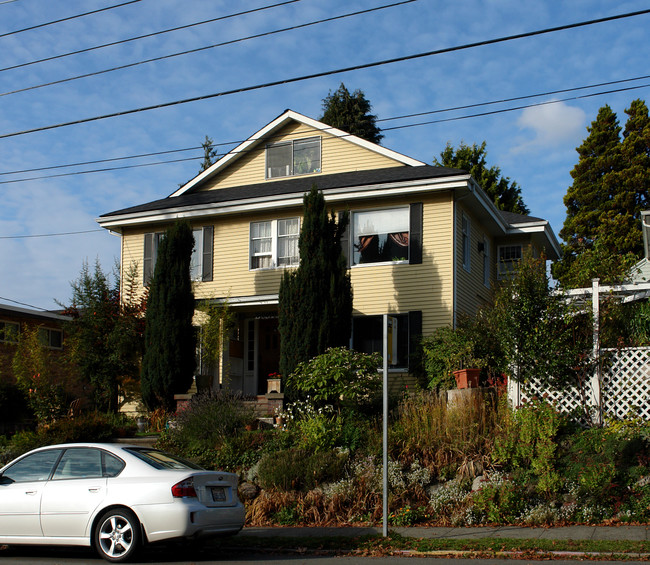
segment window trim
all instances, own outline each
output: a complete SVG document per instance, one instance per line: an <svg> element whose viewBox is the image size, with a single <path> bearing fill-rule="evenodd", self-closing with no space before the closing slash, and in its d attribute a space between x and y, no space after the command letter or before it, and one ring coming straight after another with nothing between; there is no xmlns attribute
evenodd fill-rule
<svg viewBox="0 0 650 565"><path fill-rule="evenodd" d="M461 216L461 255L462 265L465 271L471 272L471 222L469 217L463 212Z"/></svg>
<svg viewBox="0 0 650 565"><path fill-rule="evenodd" d="M348 227L350 234L347 243L348 248L349 266L353 268L386 265L392 265L407 264L411 263L411 248L414 243L412 240L413 207L418 205L400 205L381 208L372 208L355 210L350 212L350 219ZM409 240L406 259L397 260L369 262L365 263L359 262L355 262L355 243L356 237L354 228L355 222L355 217L357 214L378 212L376 213L383 213L394 210L398 210L406 213L407 217Z"/></svg>
<svg viewBox="0 0 650 565"><path fill-rule="evenodd" d="M265 179L268 180L313 174L322 172L322 140L321 136L308 136L310 137L299 138L271 143L266 144L265 149ZM318 152L319 166L313 170L304 173L295 171L296 157L295 144L310 142L317 142L318 146ZM272 175L269 163L269 149L282 147L291 145L291 161L289 164L289 170L287 174Z"/></svg>
<svg viewBox="0 0 650 565"><path fill-rule="evenodd" d="M39 341L41 338L41 332L46 332L46 340L41 343L49 349L58 350L63 350L63 343L64 333L61 328L57 328L45 326L38 327L39 335ZM52 345L52 333L56 333L60 335L60 346Z"/></svg>
<svg viewBox="0 0 650 565"><path fill-rule="evenodd" d="M297 216L277 218L267 220L251 221L249 225L249 271L258 271L298 267L300 261L299 254L295 263L286 264L280 265L278 254L279 245L278 244L280 237L291 237L296 239L296 245L300 235L301 225L301 218ZM271 248L270 252L253 253L253 225L270 223L271 227ZM280 221L293 221L297 221L298 225L297 234L290 236L279 236L278 232L278 228ZM270 257L270 262L269 266L263 267L257 267L253 266L253 261L254 257Z"/></svg>
<svg viewBox="0 0 650 565"><path fill-rule="evenodd" d="M497 276L498 280L503 280L509 278L513 272L515 264L522 260L524 251L524 245L520 243L518 244L504 244L497 246ZM519 248L519 259L502 260L502 250L506 248Z"/></svg>

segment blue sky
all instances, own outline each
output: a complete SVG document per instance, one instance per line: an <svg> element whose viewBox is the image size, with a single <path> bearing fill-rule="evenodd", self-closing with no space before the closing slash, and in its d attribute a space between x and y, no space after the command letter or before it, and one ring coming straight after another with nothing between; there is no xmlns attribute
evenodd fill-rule
<svg viewBox="0 0 650 565"><path fill-rule="evenodd" d="M224 96L68 126L14 135L29 130L313 74L551 28L650 8L650 2L637 0L613 2L602 0L539 1L423 0L254 39L234 40L393 3L389 0L304 0L118 45L30 65L24 63L279 3L283 0L143 0L98 13L17 33L10 32L123 3L127 0L0 0L0 68L23 65L0 74L0 303L51 309L71 300L70 282L78 278L84 260L110 273L119 257L119 238L99 229L95 220L101 214L167 196L198 172L201 150L24 173L16 171L198 147L207 134L218 144L242 141L288 108L319 119L323 98L341 84L364 91L385 132L382 145L428 163L450 144L487 142L488 164L500 166L504 175L518 182L531 215L546 218L558 234L566 215L563 198L571 182L570 171L579 159L576 151L601 106L609 103L624 126L625 110L636 97L648 101L648 79L470 109L392 120L388 118L648 76L649 14ZM152 58L227 42L232 44L39 88L33 87ZM552 100L556 103L474 117L467 116ZM187 161L140 167L134 165L194 157ZM574 99L578 96L631 87L642 88ZM99 168L114 170L78 174ZM429 124L391 129L434 120Z"/></svg>

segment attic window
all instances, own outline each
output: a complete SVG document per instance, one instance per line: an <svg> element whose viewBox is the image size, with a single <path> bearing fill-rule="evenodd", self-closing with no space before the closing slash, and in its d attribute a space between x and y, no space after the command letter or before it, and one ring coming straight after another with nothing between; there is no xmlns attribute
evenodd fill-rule
<svg viewBox="0 0 650 565"><path fill-rule="evenodd" d="M266 145L266 179L299 175L313 173L321 171L321 140L319 136L271 144Z"/></svg>

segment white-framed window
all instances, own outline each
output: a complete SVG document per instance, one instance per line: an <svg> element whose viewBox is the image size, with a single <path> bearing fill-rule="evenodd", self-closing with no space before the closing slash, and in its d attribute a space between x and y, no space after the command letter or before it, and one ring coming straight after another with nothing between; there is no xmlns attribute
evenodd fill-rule
<svg viewBox="0 0 650 565"><path fill-rule="evenodd" d="M522 259L523 250L521 244L517 244L515 245L499 246L497 251L498 255L498 267L497 271L499 279L507 278L512 274L518 262Z"/></svg>
<svg viewBox="0 0 650 565"><path fill-rule="evenodd" d="M213 226L205 226L193 229L194 246L192 252L190 266L190 276L193 281L211 281L213 277Z"/></svg>
<svg viewBox="0 0 650 565"><path fill-rule="evenodd" d="M410 210L408 206L403 207L353 212L351 224L352 228L352 265L392 262L407 262L409 258L410 220Z"/></svg>
<svg viewBox="0 0 650 565"><path fill-rule="evenodd" d="M60 329L56 329L40 327L38 331L38 337L41 344L51 349L62 349L63 345L63 331Z"/></svg>
<svg viewBox="0 0 650 565"><path fill-rule="evenodd" d="M471 266L471 224L469 218L464 214L462 214L461 225L461 235L462 257L462 264L464 269L468 272L470 272Z"/></svg>
<svg viewBox="0 0 650 565"><path fill-rule="evenodd" d="M321 172L321 137L310 137L308 138L285 141L266 145L266 177L267 179Z"/></svg>
<svg viewBox="0 0 650 565"><path fill-rule="evenodd" d="M144 244L143 267L143 281L145 285L149 284L153 275L157 257L158 249L160 242L164 236L164 232L153 232L144 234Z"/></svg>
<svg viewBox="0 0 650 565"><path fill-rule="evenodd" d="M19 323L15 322L4 321L0 321L0 342L11 343L17 343L19 337L20 327Z"/></svg>
<svg viewBox="0 0 650 565"><path fill-rule="evenodd" d="M295 266L299 265L299 251L298 246L300 226L299 218L288 218L284 219L255 222L250 223L250 266L251 270Z"/></svg>
<svg viewBox="0 0 650 565"><path fill-rule="evenodd" d="M483 282L486 287L490 289L490 244L487 238L483 237L482 245L483 261Z"/></svg>

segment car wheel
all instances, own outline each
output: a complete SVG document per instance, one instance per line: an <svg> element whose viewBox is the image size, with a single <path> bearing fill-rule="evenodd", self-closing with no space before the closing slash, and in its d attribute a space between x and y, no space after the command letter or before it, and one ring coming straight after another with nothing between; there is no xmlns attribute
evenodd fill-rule
<svg viewBox="0 0 650 565"><path fill-rule="evenodd" d="M111 562L122 562L128 560L137 550L140 544L140 528L138 519L130 510L123 508L118 508L107 511L101 516L96 525L93 536L93 543L100 556Z"/></svg>

